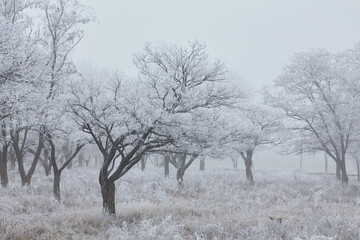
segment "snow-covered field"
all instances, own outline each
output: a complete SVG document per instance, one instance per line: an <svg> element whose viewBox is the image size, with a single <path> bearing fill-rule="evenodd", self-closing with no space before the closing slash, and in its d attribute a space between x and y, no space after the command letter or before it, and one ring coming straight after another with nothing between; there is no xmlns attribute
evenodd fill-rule
<svg viewBox="0 0 360 240"><path fill-rule="evenodd" d="M0 187L0 239L257 239L360 239L360 186L354 177L350 179L349 187L345 188L330 175L312 175L289 171L255 171L255 186L250 186L246 183L243 170L225 169L212 169L201 172L194 168L185 173L184 187L179 190L175 178L175 174L172 170L170 178L163 177L163 168L154 168L149 163L144 173L137 168L132 169L124 178L117 182L116 207L116 218L102 214L102 203L97 176L98 171L95 167L66 169L63 174L61 183L62 203L58 204L52 196L52 177L45 178L42 169L38 169L30 188L19 187L19 180L16 172L11 173L10 186L6 189Z"/></svg>

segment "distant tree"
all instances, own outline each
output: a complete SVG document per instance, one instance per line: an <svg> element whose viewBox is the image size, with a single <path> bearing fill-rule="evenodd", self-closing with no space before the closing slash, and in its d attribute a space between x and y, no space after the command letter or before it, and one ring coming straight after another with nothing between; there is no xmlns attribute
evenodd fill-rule
<svg viewBox="0 0 360 240"><path fill-rule="evenodd" d="M237 169L238 165L238 158L237 154L230 154L230 156L229 156L233 164L234 169Z"/></svg>
<svg viewBox="0 0 360 240"><path fill-rule="evenodd" d="M42 151L44 140L43 134L33 130L30 127L26 126L24 128L14 127L15 130L11 130L11 139L12 143L15 153L21 178L22 185L30 186L32 176L34 173L38 162L40 158L41 151ZM27 151L28 152L27 148L32 146L26 146L28 145L32 145L34 139L35 141L38 135L38 139L35 144L35 150L31 150L35 153L32 160L31 165L28 171L26 173L24 162ZM29 135L33 135L32 137Z"/></svg>
<svg viewBox="0 0 360 240"><path fill-rule="evenodd" d="M145 166L148 158L150 156L146 154L144 155L143 156L140 161L141 165L141 170L144 171L145 170Z"/></svg>
<svg viewBox="0 0 360 240"><path fill-rule="evenodd" d="M82 39L84 35L84 30L82 29L82 25L86 24L94 19L90 12L88 7L82 4L77 0L42 0L40 6L44 14L43 18L44 28L41 32L41 36L44 50L48 55L49 78L49 90L47 98L50 99L54 98L56 91L60 91L59 87L63 84L63 79L76 72L75 66L69 59L69 55Z"/></svg>
<svg viewBox="0 0 360 240"><path fill-rule="evenodd" d="M59 201L61 200L60 191L60 186L61 174L64 169L69 165L80 151L85 145L85 144L86 143L81 140L85 138L80 136L80 137L77 144L69 149L70 155L66 156L65 160L59 167L58 165L56 157L56 145L60 145L59 144L55 144L55 139L53 139L53 136L57 136L59 142L60 141L65 141L63 140L67 138L65 137L61 137L61 134L58 134L48 133L47 138L48 143L49 141L51 153L50 154L50 158L53 169L54 178L53 185L53 193L55 198ZM67 136L71 135L67 132Z"/></svg>
<svg viewBox="0 0 360 240"><path fill-rule="evenodd" d="M327 153L336 163L342 175L341 179L343 183L348 183L348 178L346 170L346 157L347 151L354 139L355 132L358 113L357 106L357 100L349 94L346 83L349 75L349 71L344 71L342 62L335 61L335 57L323 50L314 50L310 52L297 54L284 68L282 73L276 81L274 90L267 93L267 102L278 109L282 110L286 117L284 122L286 127L287 142L287 146L293 153L308 152L315 152L322 151Z"/></svg>
<svg viewBox="0 0 360 240"><path fill-rule="evenodd" d="M165 177L168 177L169 175L169 169L170 171L169 167L170 159L170 154L166 153L168 154L163 154L164 160L164 173Z"/></svg>
<svg viewBox="0 0 360 240"><path fill-rule="evenodd" d="M249 104L236 113L238 119L232 123L237 125L233 127L238 131L237 139L229 144L231 151L231 156L234 166L237 166L237 155L240 155L244 161L247 180L252 186L254 183L253 175L252 171L254 151L263 145L276 144L279 140L277 132L279 130L280 124L276 119L274 115L270 110L259 104Z"/></svg>

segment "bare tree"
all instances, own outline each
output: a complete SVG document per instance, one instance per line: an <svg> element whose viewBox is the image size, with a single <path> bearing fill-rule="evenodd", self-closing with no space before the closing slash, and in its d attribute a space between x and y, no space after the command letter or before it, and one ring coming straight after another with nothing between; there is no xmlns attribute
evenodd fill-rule
<svg viewBox="0 0 360 240"><path fill-rule="evenodd" d="M138 94L140 89L135 88L130 81L123 84L124 79L117 74L107 85L91 82L86 86L83 84L73 91L74 99L71 101L70 110L77 118L78 124L85 133L89 134L102 154L103 160L99 175L104 211L111 214L115 214L115 182L127 173L149 150L161 147L167 144L171 143L171 138L162 130L160 121L150 102L144 99L142 94Z"/></svg>
<svg viewBox="0 0 360 240"><path fill-rule="evenodd" d="M260 104L254 105L249 104L246 108L242 109L240 113L239 126L240 137L236 143L236 147L235 145L234 148L240 155L244 161L245 165L245 169L246 175L248 181L252 186L254 183L253 174L252 172L254 151L262 145L275 144L280 140L276 134L279 129L280 125L276 119L273 113Z"/></svg>
<svg viewBox="0 0 360 240"><path fill-rule="evenodd" d="M54 178L53 185L53 193L55 197L59 202L61 198L60 193L60 186L61 174L64 169L69 165L79 152L85 145L85 143L80 143L80 142L76 145L75 149L68 151L71 151L71 155L67 157L64 163L60 166L58 166L56 156L56 146L53 139L52 134L48 134L47 136L47 140L49 143L51 147L51 151L50 158L53 169Z"/></svg>
<svg viewBox="0 0 360 240"><path fill-rule="evenodd" d="M313 152L322 151L329 155L335 162L342 175L341 179L343 183L348 183L348 178L346 170L346 154L349 146L353 140L357 119L353 117L358 114L349 115L348 112L357 112L356 103L355 99L348 94L346 81L348 72L342 71L339 62L334 61L334 56L322 50L315 50L310 52L297 54L284 69L283 72L276 81L276 88L273 93L267 93L267 99L268 103L284 112L287 118L285 119L287 135L290 131L292 136L287 139L288 146L291 151L296 153L305 152Z"/></svg>
<svg viewBox="0 0 360 240"><path fill-rule="evenodd" d="M205 50L205 45L196 41L191 43L186 47L181 47L165 44L158 46L147 44L144 49L143 53L137 54L134 60L135 64L140 72L140 78L149 89L149 97L157 107L157 108L167 112L179 121L178 125L182 128L182 142L166 150L170 152L179 153L170 157L170 162L177 170L177 179L180 185L185 171L202 152L211 150L216 145L224 144L223 143L229 133L224 130L224 122L219 121L215 115L214 111L217 110L219 114L226 108L237 106L244 97L244 94L236 84L231 82L226 77L227 70L222 62L218 61L210 63L209 58ZM165 154L166 161L169 159Z"/></svg>
<svg viewBox="0 0 360 240"><path fill-rule="evenodd" d="M43 72L41 68L43 63L38 45L34 38L28 35L29 26L24 19L24 10L31 6L31 1L4 0L0 2L0 86L0 116L1 146L0 173L3 187L8 184L7 167L7 153L9 149L10 127L14 121L22 120L24 116L17 118L23 110L25 108L33 103L32 98L32 93L37 91L38 84L40 77Z"/></svg>
<svg viewBox="0 0 360 240"><path fill-rule="evenodd" d="M32 176L34 173L42 151L43 147L44 137L41 132L33 131L32 132L30 128L27 127L23 128L15 128L16 130L11 130L11 137L12 143L15 153L21 178L22 185L30 186ZM38 137L36 149L37 150L33 150L35 153L30 167L27 173L24 164L24 158L27 152L28 152L27 148L31 146L27 146L29 140L28 136L32 133L39 136Z"/></svg>

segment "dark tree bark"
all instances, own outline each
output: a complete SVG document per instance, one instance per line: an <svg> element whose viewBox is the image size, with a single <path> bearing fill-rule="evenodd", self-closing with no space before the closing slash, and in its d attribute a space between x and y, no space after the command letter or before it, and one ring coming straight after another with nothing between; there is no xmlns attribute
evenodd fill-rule
<svg viewBox="0 0 360 240"><path fill-rule="evenodd" d="M179 186L182 186L183 181L183 177L187 169L199 155L197 154L178 153L174 153L169 159L170 162L177 170L176 178ZM188 155L192 156L191 157L186 163L186 160Z"/></svg>
<svg viewBox="0 0 360 240"><path fill-rule="evenodd" d="M8 171L7 162L8 162L7 158L8 154L7 155L8 147L8 143L4 143L0 152L0 172L1 184L3 187L7 187L9 181L8 178Z"/></svg>
<svg viewBox="0 0 360 240"><path fill-rule="evenodd" d="M103 208L104 212L115 215L116 212L115 207L115 183L112 181L107 180L102 176L100 176L99 180L101 188L101 190L103 201Z"/></svg>
<svg viewBox="0 0 360 240"><path fill-rule="evenodd" d="M177 173L176 178L179 185L180 186L182 186L184 173L185 173L185 169L183 168L179 168L177 171Z"/></svg>
<svg viewBox="0 0 360 240"><path fill-rule="evenodd" d="M56 171L58 172L54 172L53 189L53 194L56 200L60 201L61 200L60 189L61 172L60 172Z"/></svg>
<svg viewBox="0 0 360 240"><path fill-rule="evenodd" d="M340 166L341 174L341 179L342 183L347 185L348 183L348 176L346 170L345 157L341 162Z"/></svg>
<svg viewBox="0 0 360 240"><path fill-rule="evenodd" d="M50 157L51 162L53 169L54 178L53 187L53 194L56 200L60 201L61 200L60 189L61 172L69 165L79 152L85 145L86 144L78 144L76 148L73 153L69 156L61 166L60 168L58 167L56 159L56 147L54 143L50 134L47 134L47 139L50 145L51 150Z"/></svg>
<svg viewBox="0 0 360 240"><path fill-rule="evenodd" d="M27 139L27 136L29 129L22 129L24 130L24 134L21 144L20 141L20 134L21 130L17 130L12 132L11 136L13 147L15 152L22 184L23 186L25 185L30 186L32 176L35 171L38 162L40 158L41 152L42 151L44 138L42 133L39 133L38 144L32 162L31 166L27 173L26 172L24 166L24 157L26 152L25 147Z"/></svg>
<svg viewBox="0 0 360 240"><path fill-rule="evenodd" d="M252 171L252 162L253 150L247 150L246 152L246 156L243 152L240 153L245 163L246 171L246 176L248 181L252 186L254 183Z"/></svg>
<svg viewBox="0 0 360 240"><path fill-rule="evenodd" d="M340 164L338 163L336 163L336 178L339 180L341 180L341 175Z"/></svg>
<svg viewBox="0 0 360 240"><path fill-rule="evenodd" d="M1 184L3 187L7 187L9 181L8 178L8 169L7 165L8 161L8 148L10 143L7 141L6 140L6 135L7 137L6 130L6 126L7 125L3 124L1 126L1 135L3 139L4 143L3 141L0 151L0 172Z"/></svg>
<svg viewBox="0 0 360 240"><path fill-rule="evenodd" d="M39 157L39 160L44 169L46 177L50 175L52 166L50 158L48 149L45 146L43 149L43 158ZM32 150L34 149L30 149L27 151L35 156L36 155L36 151Z"/></svg>
<svg viewBox="0 0 360 240"><path fill-rule="evenodd" d="M123 176L135 165L136 165L147 152L152 149L161 147L171 142L169 138L155 140L150 140L150 134L153 133L153 128L149 128L145 131L141 132L131 131L115 139L110 134L111 130L109 128L105 139L101 136L96 135L89 124L84 124L83 127L85 132L91 135L96 144L103 156L103 162L99 174L99 180L103 201L103 208L104 212L114 215L116 214L115 201L115 181L119 179ZM138 141L132 140L132 144L124 144L128 137L136 137ZM119 157L121 159L118 164L116 164Z"/></svg>

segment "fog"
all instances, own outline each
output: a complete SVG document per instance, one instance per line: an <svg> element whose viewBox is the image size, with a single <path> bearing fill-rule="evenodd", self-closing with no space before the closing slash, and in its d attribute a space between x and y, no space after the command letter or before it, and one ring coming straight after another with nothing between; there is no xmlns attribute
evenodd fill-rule
<svg viewBox="0 0 360 240"><path fill-rule="evenodd" d="M86 35L75 51L75 58L79 61L89 61L102 67L110 69L118 68L130 75L136 75L136 70L132 61L132 54L140 51L146 42L168 42L184 46L189 41L197 40L207 44L207 51L210 56L225 61L229 69L240 74L244 80L253 88L257 90L266 85L270 86L291 54L313 48L324 48L330 51L339 51L352 47L360 38L358 27L360 23L360 16L357 12L360 8L360 2L355 0L314 0L295 1L281 0L268 1L264 0L247 1L229 0L224 1L204 0L190 1L192 0L177 1L157 0L151 1L83 0L83 2L91 6L97 18L97 22L86 25Z"/></svg>
<svg viewBox="0 0 360 240"><path fill-rule="evenodd" d="M216 1L200 0L195 1L187 0L179 2L175 1L159 0L151 1L83 0L84 3L90 5L97 18L96 22L85 25L86 33L84 38L77 47L73 56L78 63L92 64L111 71L117 69L124 72L129 76L137 76L137 70L133 63L133 54L141 51L146 42L160 42L184 45L190 41L197 40L206 44L209 56L224 61L231 72L238 74L244 85L256 91L260 91L264 86L272 84L274 79L278 76L283 66L292 54L315 48L322 48L335 52L349 48L360 39L360 32L358 28L360 21L360 16L357 12L360 8L360 1L352 0L337 1L333 0L309 0L299 1L277 0L272 1L260 0L253 1L237 0ZM254 155L254 165L264 168L299 169L300 156L280 156L276 151L267 149ZM304 156L304 168L309 168L323 169L324 162L323 157ZM349 168L350 172L354 164L350 163ZM330 170L334 172L334 167L329 166Z"/></svg>

